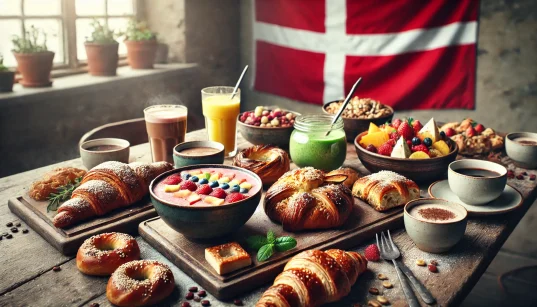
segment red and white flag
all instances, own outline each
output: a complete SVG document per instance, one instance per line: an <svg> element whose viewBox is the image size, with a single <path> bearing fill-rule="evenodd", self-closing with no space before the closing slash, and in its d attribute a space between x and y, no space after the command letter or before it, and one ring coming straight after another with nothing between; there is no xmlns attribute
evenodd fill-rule
<svg viewBox="0 0 537 307"><path fill-rule="evenodd" d="M364 77L357 94L361 97L369 97L399 109L437 109L456 108L473 109L475 105L475 91L477 22L479 0L256 0L254 11L255 72L254 89L300 101L318 104L343 98L358 78Z"/></svg>

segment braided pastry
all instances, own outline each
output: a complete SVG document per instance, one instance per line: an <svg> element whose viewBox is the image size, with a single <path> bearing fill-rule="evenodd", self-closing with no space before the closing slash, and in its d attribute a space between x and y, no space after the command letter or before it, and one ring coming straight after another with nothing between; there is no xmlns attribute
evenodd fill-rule
<svg viewBox="0 0 537 307"><path fill-rule="evenodd" d="M289 155L283 150L277 147L270 145L257 145L250 147L243 150L236 155L233 161L233 165L247 169L257 174L261 179L264 185L272 184L285 173L290 170L290 162Z"/></svg>
<svg viewBox="0 0 537 307"><path fill-rule="evenodd" d="M352 195L361 199L367 202L377 211L384 211L397 206L401 206L412 200L416 199L420 197L420 190L417 184L411 180L397 173L389 171L382 171L363 177L357 180L354 184L352 190Z"/></svg>
<svg viewBox="0 0 537 307"><path fill-rule="evenodd" d="M367 269L367 260L361 255L355 252L348 252L337 249L332 249L327 251L313 250L304 251L292 258L286 265L282 273L277 276L272 286L265 292L257 303L255 307L282 306L293 306L314 307L339 300L350 293L351 287L356 281L359 275Z"/></svg>
<svg viewBox="0 0 537 307"><path fill-rule="evenodd" d="M299 231L305 229L323 229L341 226L345 222L352 211L354 202L350 189L341 183L349 177L340 170L336 170L326 174L322 171L309 167L288 171L266 191L264 207L265 212L269 218L282 224L284 229L290 231Z"/></svg>

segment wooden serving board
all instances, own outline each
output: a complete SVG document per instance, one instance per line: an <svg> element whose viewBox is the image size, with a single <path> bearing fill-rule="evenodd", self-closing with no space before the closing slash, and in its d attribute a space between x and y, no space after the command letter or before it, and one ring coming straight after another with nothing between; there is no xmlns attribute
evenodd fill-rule
<svg viewBox="0 0 537 307"><path fill-rule="evenodd" d="M375 233L388 229L394 229L402 226L402 206L383 213L378 212L361 200L355 198L354 210L344 225L337 229L292 233L284 231L281 226L270 221L264 212L262 201L252 217L245 225L232 235L214 240L202 241L192 241L170 228L159 216L143 222L139 225L139 233L146 241L218 299L223 300L231 299L240 294L271 282L282 271L288 259L302 251L310 249L349 248L357 245L362 241L374 237ZM205 259L204 252L205 248L233 241L238 242L251 256L253 264L246 268L221 276L211 267ZM274 254L269 260L259 263L256 258L257 252L248 248L245 239L252 235L266 235L268 230L273 230L277 236L293 236L297 241L297 247L287 252ZM425 197L427 188L420 190Z"/></svg>
<svg viewBox="0 0 537 307"><path fill-rule="evenodd" d="M153 207L148 196L131 206L112 211L105 216L97 217L91 219L64 229L55 227L52 222L56 212L47 212L47 201L37 201L26 195L20 197L9 199L8 204L9 209L26 223L59 251L65 255L71 255L76 253L83 241L91 236L101 233L114 231L135 234L137 233L137 227L140 222L158 215Z"/></svg>

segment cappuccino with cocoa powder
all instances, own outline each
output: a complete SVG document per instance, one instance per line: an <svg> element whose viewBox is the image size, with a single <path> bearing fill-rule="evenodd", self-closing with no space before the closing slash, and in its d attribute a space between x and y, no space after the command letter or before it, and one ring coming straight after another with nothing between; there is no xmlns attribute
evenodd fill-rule
<svg viewBox="0 0 537 307"><path fill-rule="evenodd" d="M410 209L409 214L414 217L421 220L430 222L435 223L449 223L458 221L464 218L464 216L457 213L457 211L450 208L441 204L421 204L414 206Z"/></svg>

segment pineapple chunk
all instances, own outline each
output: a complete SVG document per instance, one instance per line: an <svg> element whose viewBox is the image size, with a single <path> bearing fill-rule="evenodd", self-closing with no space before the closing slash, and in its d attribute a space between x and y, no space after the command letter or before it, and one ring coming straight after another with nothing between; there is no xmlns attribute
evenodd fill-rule
<svg viewBox="0 0 537 307"><path fill-rule="evenodd" d="M381 131L379 127L373 123L371 121L369 126L368 133L369 134L370 134Z"/></svg>
<svg viewBox="0 0 537 307"><path fill-rule="evenodd" d="M241 189L242 188L246 189L248 190L252 188L252 184L251 184L248 182L244 182L239 185Z"/></svg>
<svg viewBox="0 0 537 307"><path fill-rule="evenodd" d="M229 183L230 186L239 185L245 181L247 180L243 178L241 179L234 179L231 181Z"/></svg>
<svg viewBox="0 0 537 307"><path fill-rule="evenodd" d="M193 176L196 175L196 176L202 174L202 171L200 170L193 170L188 173Z"/></svg>
<svg viewBox="0 0 537 307"><path fill-rule="evenodd" d="M442 140L433 143L432 147L437 150L443 155L448 155L450 151L450 149L446 142Z"/></svg>
<svg viewBox="0 0 537 307"><path fill-rule="evenodd" d="M434 119L435 118L431 118L423 127L418 133L418 138L423 141L427 137L431 138L432 142L434 143L440 140L441 140L439 130Z"/></svg>
<svg viewBox="0 0 537 307"><path fill-rule="evenodd" d="M210 182L212 181L216 181L222 177L222 173L217 172L217 173L212 174L209 180Z"/></svg>
<svg viewBox="0 0 537 307"><path fill-rule="evenodd" d="M189 190L184 189L186 190L181 190L177 192L176 192L173 194L175 198L176 197L181 198L185 198L189 196L192 192Z"/></svg>
<svg viewBox="0 0 537 307"><path fill-rule="evenodd" d="M223 199L218 198L211 196L206 196L203 201L209 204L217 206L221 205L226 201Z"/></svg>
<svg viewBox="0 0 537 307"><path fill-rule="evenodd" d="M388 141L389 137L387 133L383 131L379 131L381 132L377 132L370 134L365 135L361 138L360 143L363 147L366 147L371 144L373 145L377 148Z"/></svg>
<svg viewBox="0 0 537 307"><path fill-rule="evenodd" d="M400 137L396 143L392 151L391 156L391 157L400 158L407 158L411 155L411 151L403 137Z"/></svg>
<svg viewBox="0 0 537 307"><path fill-rule="evenodd" d="M428 159L430 158L428 154L422 151L418 151L413 153L408 157L411 159Z"/></svg>
<svg viewBox="0 0 537 307"><path fill-rule="evenodd" d="M176 192L180 190L180 186L178 185L165 185L164 190L164 191L169 193L172 192Z"/></svg>
<svg viewBox="0 0 537 307"><path fill-rule="evenodd" d="M187 200L189 203L191 205L201 200L201 198L199 194L195 193L191 193L187 198Z"/></svg>
<svg viewBox="0 0 537 307"><path fill-rule="evenodd" d="M218 182L221 183L228 183L230 182L230 178L228 177L223 177L219 179Z"/></svg>

